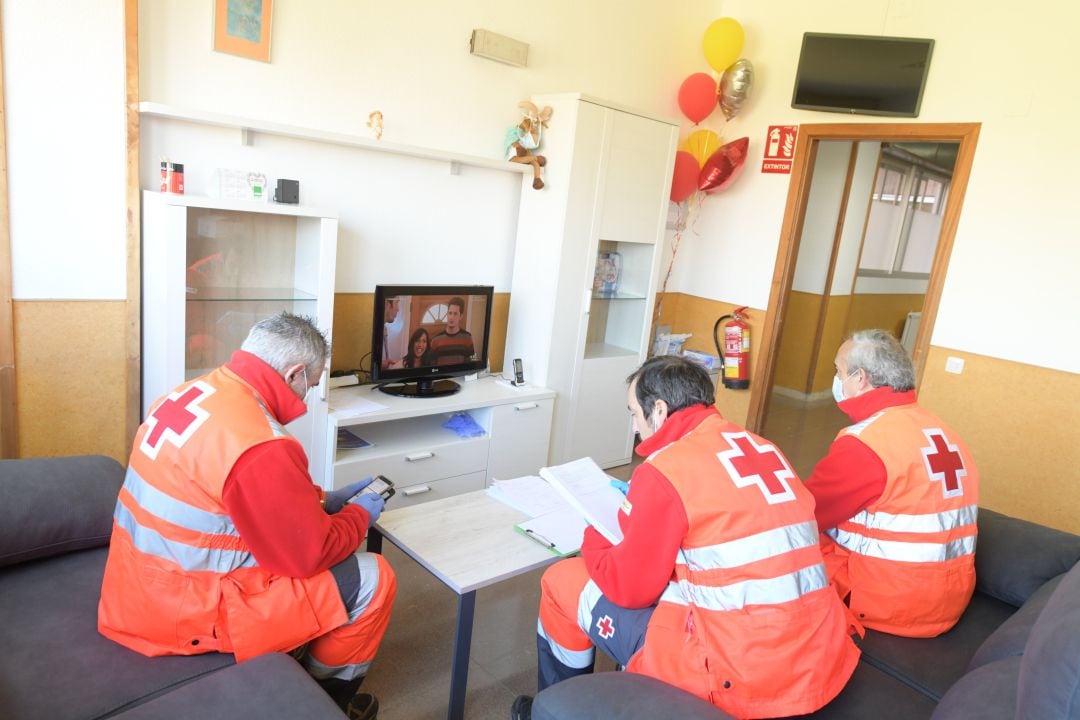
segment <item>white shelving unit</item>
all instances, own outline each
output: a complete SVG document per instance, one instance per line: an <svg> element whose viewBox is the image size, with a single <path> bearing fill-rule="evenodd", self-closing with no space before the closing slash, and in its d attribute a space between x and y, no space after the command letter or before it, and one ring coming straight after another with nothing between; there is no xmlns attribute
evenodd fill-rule
<svg viewBox="0 0 1080 720"><path fill-rule="evenodd" d="M158 103L141 102L139 108L142 115L235 129L239 131L238 141L246 146L252 144L253 136L259 133L390 153L431 160L446 161L450 166L451 172L456 174L457 165L465 165L521 174L532 173L531 166L508 162L505 158L488 158L424 147L386 142L363 136L321 130L260 120L200 111L182 109Z"/></svg>
<svg viewBox="0 0 1080 720"><path fill-rule="evenodd" d="M548 159L544 191L535 192L523 182L504 367L521 357L527 378L559 392L553 422L549 463L553 464L588 455L605 468L630 462L633 432L626 408L626 377L646 358L678 133L677 121L653 117L581 94L534 97L537 106L552 106L556 120L545 133L542 151ZM592 289L599 252L618 252L621 259L621 277L617 293L601 294Z"/></svg>
<svg viewBox="0 0 1080 720"><path fill-rule="evenodd" d="M507 479L536 473L546 462L555 392L545 388L512 386L495 378L462 382L462 390L453 395L431 398L412 398L386 395L369 386L340 387L331 391L324 461L331 470L324 487L331 490L370 475L382 474L394 481L397 492L392 502L399 507L484 488L494 479ZM443 426L454 413L467 413L484 434L465 438ZM360 449L338 449L338 428L347 428L371 445ZM382 406L372 411L369 402Z"/></svg>
<svg viewBox="0 0 1080 720"><path fill-rule="evenodd" d="M318 326L331 336L337 240L337 216L335 212L300 206L144 192L142 211L143 417L152 402L187 380L193 379L228 361L256 321L285 310L314 317ZM308 395L308 413L287 426L308 453L312 478L323 478L327 405L326 382Z"/></svg>

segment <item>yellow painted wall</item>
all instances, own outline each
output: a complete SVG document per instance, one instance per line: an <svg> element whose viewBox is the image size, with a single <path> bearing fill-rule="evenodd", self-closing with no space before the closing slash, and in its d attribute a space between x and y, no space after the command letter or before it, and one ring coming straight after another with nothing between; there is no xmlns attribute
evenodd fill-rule
<svg viewBox="0 0 1080 720"><path fill-rule="evenodd" d="M834 362L836 352L845 334L845 326L850 308L851 296L847 295L832 295L828 299L825 321L820 342L816 350L816 358L811 393L816 393L831 389L832 379L835 373Z"/></svg>
<svg viewBox="0 0 1080 720"><path fill-rule="evenodd" d="M785 319L781 332L774 381L775 385L803 393L807 393L813 357L813 346L821 308L822 296L814 293L791 291Z"/></svg>
<svg viewBox="0 0 1080 720"><path fill-rule="evenodd" d="M1077 430L1080 419L1080 375L934 346L930 348L919 392L920 402L951 425L969 445L981 473L980 504L990 509L1075 533L1080 533L1080 446ZM943 372L946 359L951 356L965 360L963 372L959 375Z"/></svg>
<svg viewBox="0 0 1080 720"><path fill-rule="evenodd" d="M846 325L845 334L861 329L876 328L887 330L899 339L902 334L907 314L914 311L921 311L925 298L925 294L858 294L853 296Z"/></svg>
<svg viewBox="0 0 1080 720"><path fill-rule="evenodd" d="M125 301L42 301L16 300L13 304L15 332L16 382L16 409L19 458L50 457L79 454L104 454L126 463L128 451L124 422L126 399L124 337L126 314Z"/></svg>
<svg viewBox="0 0 1080 720"><path fill-rule="evenodd" d="M682 347L716 355L716 349L713 338L713 327L720 316L730 313L739 306L681 293L664 293L659 323L671 325L673 333L694 333ZM741 425L746 425L751 390L730 390L718 383L716 391L716 405L725 418ZM749 308L747 322L750 327L751 352L750 385L754 388L760 358L755 353L755 339L759 338L765 315L764 310Z"/></svg>
<svg viewBox="0 0 1080 720"><path fill-rule="evenodd" d="M370 372L371 357L366 357L371 351L374 293L335 293L333 323L333 337L331 353L331 371L362 369ZM489 363L493 373L501 372L504 357L510 293L495 293L493 298L489 347Z"/></svg>

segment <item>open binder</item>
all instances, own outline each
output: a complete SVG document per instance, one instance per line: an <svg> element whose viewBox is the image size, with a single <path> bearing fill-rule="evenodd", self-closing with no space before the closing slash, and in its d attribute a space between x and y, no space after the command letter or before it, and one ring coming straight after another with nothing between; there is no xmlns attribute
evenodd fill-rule
<svg viewBox="0 0 1080 720"><path fill-rule="evenodd" d="M602 471L591 458L584 458L563 465L540 469L540 477L531 476L496 482L487 490L490 495L530 516L528 520L515 524L515 530L546 547L556 555L565 556L576 554L580 550L586 526L591 524L610 541L617 544L622 538L617 516L624 499L623 495L609 484L612 478Z"/></svg>

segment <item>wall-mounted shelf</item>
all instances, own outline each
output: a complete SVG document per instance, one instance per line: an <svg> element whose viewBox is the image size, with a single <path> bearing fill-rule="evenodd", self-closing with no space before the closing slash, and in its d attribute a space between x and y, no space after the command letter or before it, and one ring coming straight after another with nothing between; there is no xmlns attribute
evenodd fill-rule
<svg viewBox="0 0 1080 720"><path fill-rule="evenodd" d="M240 130L240 143L250 146L253 134L259 133L332 144L425 159L449 162L452 174L457 174L457 168L462 165L522 174L532 172L532 166L514 163L500 158L490 158L457 153L430 148L391 143L363 136L332 132L253 119L200 111L183 110L159 103L141 102L139 108L141 116L156 117Z"/></svg>

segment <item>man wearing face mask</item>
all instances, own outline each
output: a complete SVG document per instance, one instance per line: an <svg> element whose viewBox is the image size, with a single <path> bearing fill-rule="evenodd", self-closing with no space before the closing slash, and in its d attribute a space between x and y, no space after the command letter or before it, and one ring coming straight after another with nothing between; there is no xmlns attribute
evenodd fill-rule
<svg viewBox="0 0 1080 720"><path fill-rule="evenodd" d="M857 331L838 348L833 392L839 406L855 423L839 432L826 457L818 463L806 484L816 500L816 514L830 579L864 626L892 634L914 637L933 637L953 627L966 607L974 589L974 561L979 475L969 450L954 430L916 403L913 366L905 350L893 336L882 330Z"/></svg>
<svg viewBox="0 0 1080 720"><path fill-rule="evenodd" d="M228 363L157 400L136 435L125 480L118 499L98 615L100 633L144 655L184 655L211 652L233 653L238 662L266 652L291 651L351 718L375 719L379 704L373 695L357 692L386 629L396 591L396 575L381 556L357 551L366 533L381 512L383 499L368 492L355 497L371 479L326 494L311 481L304 450L283 426L307 412L304 398L321 376L329 350L325 337L308 318L285 313L258 322Z"/></svg>
<svg viewBox="0 0 1080 720"><path fill-rule="evenodd" d="M678 355L651 359L629 377L628 406L642 440L635 451L647 459L635 469L618 519L625 538L614 546L592 528L586 530L580 558L560 561L542 577L538 629L538 689L592 670L596 646L630 670L679 686L737 717L780 717L814 712L838 694L851 676L860 654L850 637L849 614L828 584L813 516L813 500L776 446L723 418L715 408L713 384L704 368ZM519 696L511 711L512 720L531 718L532 698Z"/></svg>

